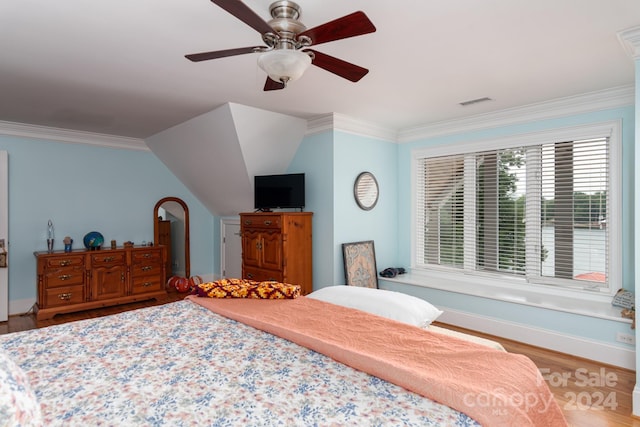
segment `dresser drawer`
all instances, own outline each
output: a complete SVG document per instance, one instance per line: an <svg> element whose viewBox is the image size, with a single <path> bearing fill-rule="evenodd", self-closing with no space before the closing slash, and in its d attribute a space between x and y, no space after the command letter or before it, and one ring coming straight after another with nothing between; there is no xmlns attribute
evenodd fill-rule
<svg viewBox="0 0 640 427"><path fill-rule="evenodd" d="M71 267L66 267L51 269L47 269L44 275L45 285L46 288L53 288L62 286L66 286L82 284L84 280L85 271L82 266L75 266Z"/></svg>
<svg viewBox="0 0 640 427"><path fill-rule="evenodd" d="M91 263L93 267L98 267L116 265L125 263L125 252L107 252L109 253L95 254L91 254Z"/></svg>
<svg viewBox="0 0 640 427"><path fill-rule="evenodd" d="M147 275L154 275L159 276L162 270L162 265L156 260L146 260L148 261L139 262L135 263L132 267L132 273L134 277L139 277Z"/></svg>
<svg viewBox="0 0 640 427"><path fill-rule="evenodd" d="M134 263L143 262L154 262L161 263L161 249L154 249L150 248L148 249L140 250L136 250L132 252L133 261Z"/></svg>
<svg viewBox="0 0 640 427"><path fill-rule="evenodd" d="M258 228L281 229L281 217L278 215L265 215L258 214L254 215L242 215L242 226L248 228Z"/></svg>
<svg viewBox="0 0 640 427"><path fill-rule="evenodd" d="M84 285L77 285L75 286L67 286L45 289L45 295L44 308L58 307L85 302Z"/></svg>
<svg viewBox="0 0 640 427"><path fill-rule="evenodd" d="M44 264L46 268L51 268L73 266L80 266L84 265L84 255L65 255L64 256L52 257L47 258Z"/></svg>
<svg viewBox="0 0 640 427"><path fill-rule="evenodd" d="M265 270L266 269L244 268L243 274L243 278L256 281L272 281L283 282L283 275L281 271Z"/></svg>
<svg viewBox="0 0 640 427"><path fill-rule="evenodd" d="M163 283L158 275L153 276L148 276L134 277L133 281L132 294L140 294L150 292L163 290Z"/></svg>

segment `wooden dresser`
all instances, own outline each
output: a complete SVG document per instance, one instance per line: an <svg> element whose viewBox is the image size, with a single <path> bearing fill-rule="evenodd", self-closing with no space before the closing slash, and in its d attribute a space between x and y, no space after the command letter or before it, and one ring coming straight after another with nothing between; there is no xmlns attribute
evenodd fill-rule
<svg viewBox="0 0 640 427"><path fill-rule="evenodd" d="M34 252L37 262L37 278L38 296L36 310L38 320L48 319L58 314L132 302L166 295L165 284L166 251L164 246L93 250L78 250L70 252L55 251L51 253L45 252Z"/></svg>
<svg viewBox="0 0 640 427"><path fill-rule="evenodd" d="M312 280L312 212L268 212L266 213L241 213L242 257L242 278L259 281L272 280L285 283L301 285L302 294L307 294L313 291Z"/></svg>

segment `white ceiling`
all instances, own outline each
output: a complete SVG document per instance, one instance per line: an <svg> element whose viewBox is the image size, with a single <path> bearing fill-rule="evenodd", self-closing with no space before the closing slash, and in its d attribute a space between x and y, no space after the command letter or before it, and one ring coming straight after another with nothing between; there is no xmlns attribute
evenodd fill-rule
<svg viewBox="0 0 640 427"><path fill-rule="evenodd" d="M196 63L186 60L183 54L263 44L258 33L208 0L5 0L0 2L0 120L138 138L145 138L229 102L307 118L335 112L397 130L634 83L634 64L616 37L618 32L640 24L640 0L403 0L399 1L359 0L300 0L303 22L309 28L358 10L363 10L377 27L376 33L320 45L316 49L370 69L370 73L355 84L313 66L299 81L280 91L263 92L265 73L256 65L257 53ZM267 21L270 0L245 0L246 4ZM489 96L493 101L462 107L458 102Z"/></svg>

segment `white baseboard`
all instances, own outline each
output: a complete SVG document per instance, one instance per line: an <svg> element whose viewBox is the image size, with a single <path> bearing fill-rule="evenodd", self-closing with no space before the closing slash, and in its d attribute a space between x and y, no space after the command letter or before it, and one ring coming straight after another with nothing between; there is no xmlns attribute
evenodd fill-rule
<svg viewBox="0 0 640 427"><path fill-rule="evenodd" d="M638 384L636 384L633 391L632 396L632 415L636 416L640 416L640 389Z"/></svg>
<svg viewBox="0 0 640 427"><path fill-rule="evenodd" d="M11 316L16 315L20 315L28 312L32 309L36 302L36 299L27 298L29 299L13 300L9 300L9 315Z"/></svg>
<svg viewBox="0 0 640 427"><path fill-rule="evenodd" d="M632 370L636 369L635 350L618 347L601 342L559 333L543 329L460 311L443 307L438 307L445 312L438 318L438 322L444 323L497 336L540 347ZM636 398L640 406L640 389L634 391L634 403ZM635 408L640 408L634 404Z"/></svg>

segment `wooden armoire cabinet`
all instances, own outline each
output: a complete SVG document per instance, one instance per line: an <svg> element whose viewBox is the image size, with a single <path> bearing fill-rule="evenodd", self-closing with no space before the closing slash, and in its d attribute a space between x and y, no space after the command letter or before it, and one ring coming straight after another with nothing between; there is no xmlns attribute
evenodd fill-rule
<svg viewBox="0 0 640 427"><path fill-rule="evenodd" d="M37 262L38 294L36 309L38 320L48 319L60 313L65 313L155 298L166 295L165 282L165 266L166 254L164 246L91 250L77 250L70 252L55 251L51 253L45 252L34 252Z"/></svg>
<svg viewBox="0 0 640 427"><path fill-rule="evenodd" d="M285 283L300 285L302 294L307 294L313 291L312 274L312 212L267 212L265 213L241 213L242 259L242 278L259 281L272 280Z"/></svg>

